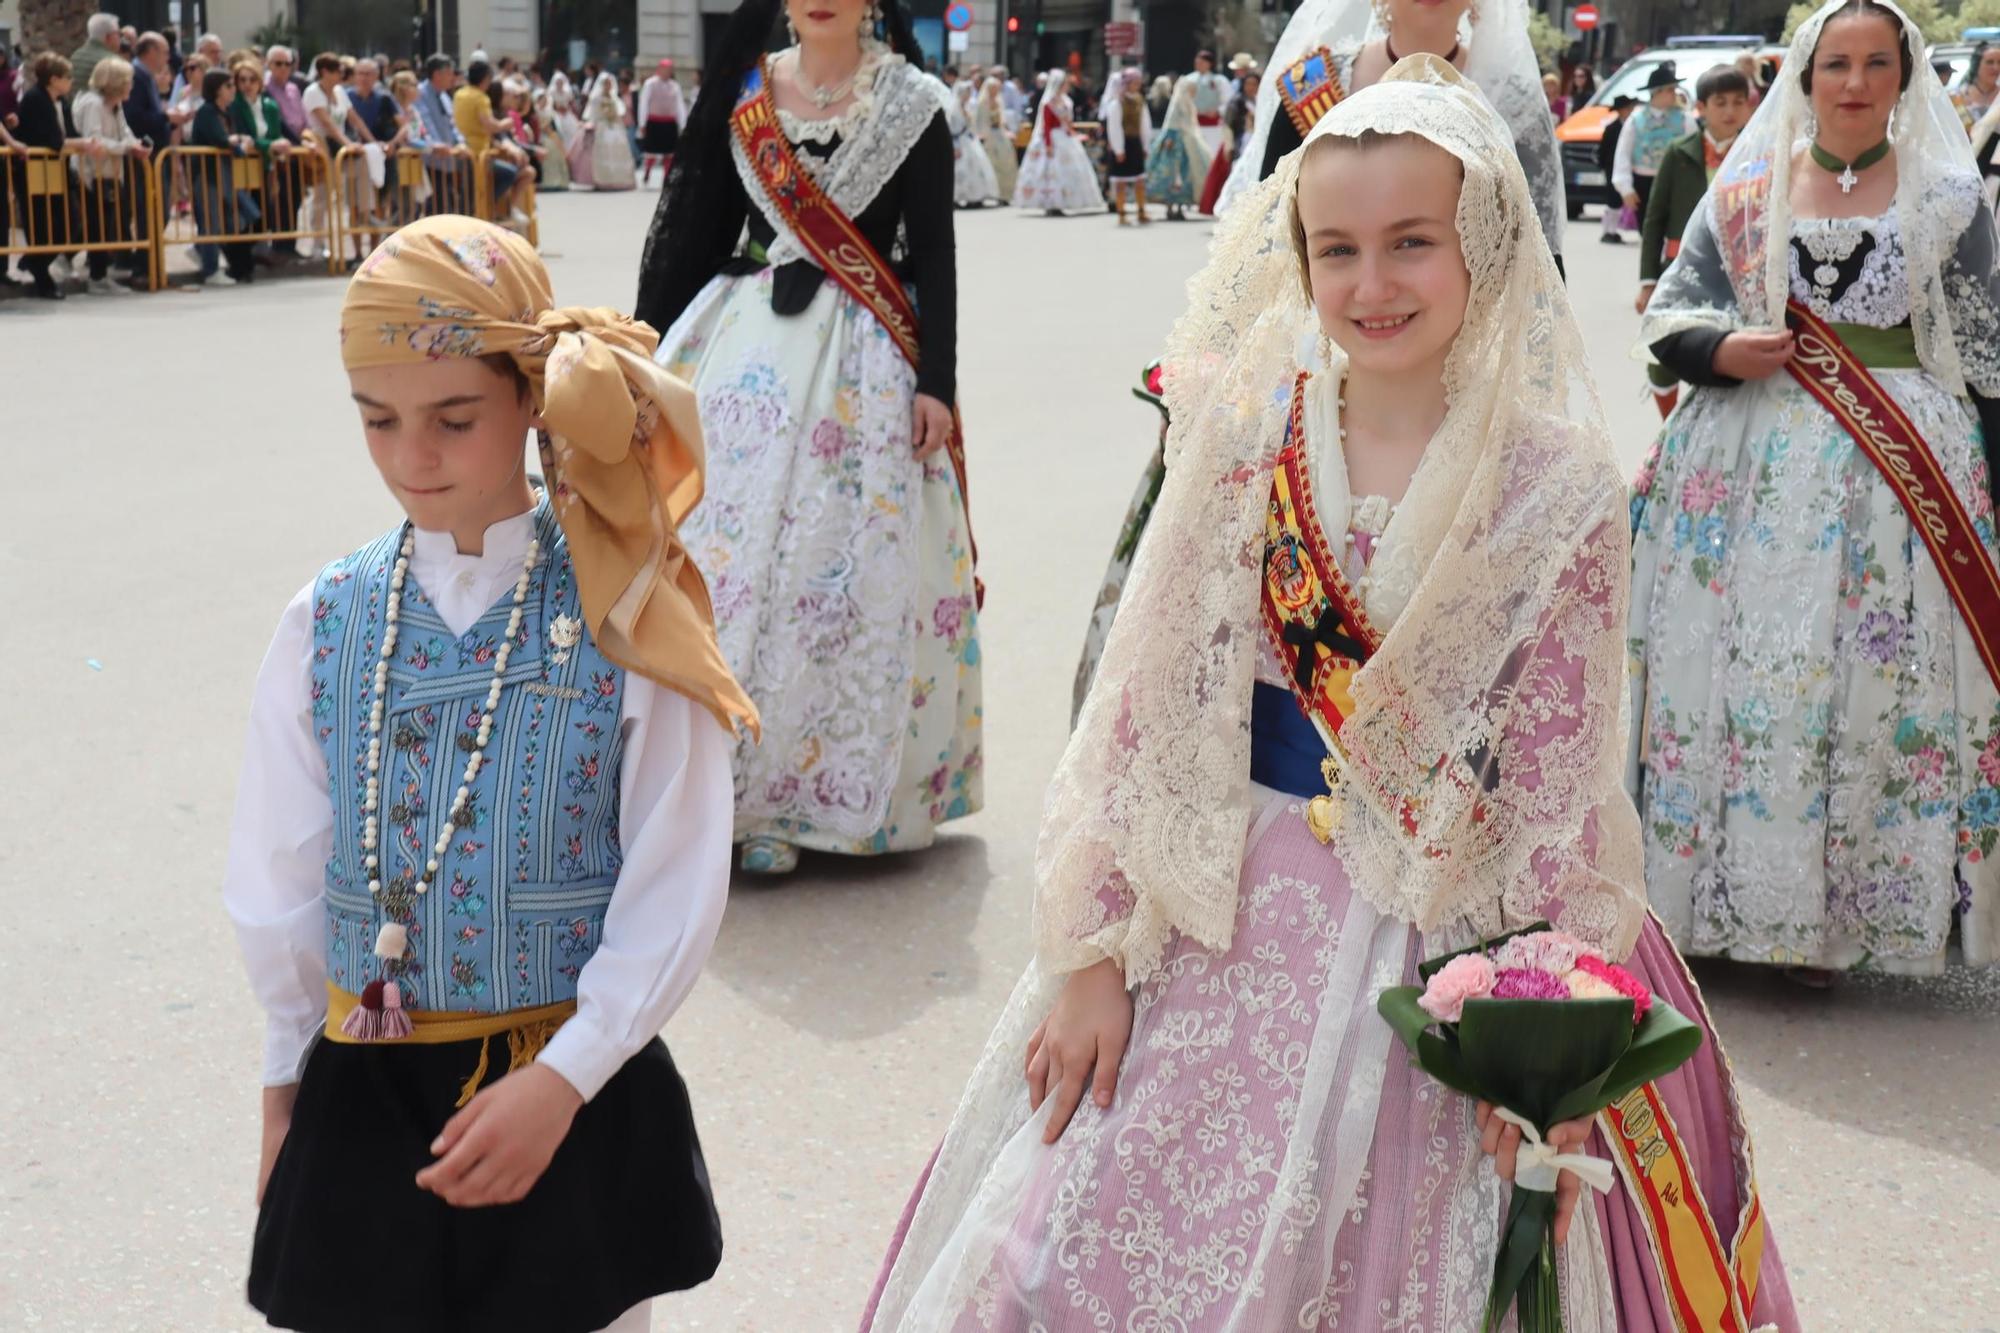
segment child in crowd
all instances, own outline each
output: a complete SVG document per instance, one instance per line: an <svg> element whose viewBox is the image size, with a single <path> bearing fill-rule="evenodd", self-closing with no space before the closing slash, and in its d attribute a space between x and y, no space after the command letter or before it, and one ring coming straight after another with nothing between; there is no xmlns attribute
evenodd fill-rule
<svg viewBox="0 0 2000 1333"><path fill-rule="evenodd" d="M1605 122L1597 150L1597 162L1606 179L1610 179L1616 162L1617 148L1625 127L1637 107L1636 99L1621 94L1612 100L1612 117ZM1613 201L1605 206L1602 214L1600 242L1607 244L1623 244L1623 201Z"/></svg>
<svg viewBox="0 0 2000 1333"><path fill-rule="evenodd" d="M1677 71L1671 62L1654 67L1645 86L1648 102L1633 113L1625 125L1617 143L1612 170L1612 183L1627 209L1632 210L1635 225L1643 218L1658 169L1671 145L1699 129L1698 124L1681 105Z"/></svg>
<svg viewBox="0 0 2000 1333"><path fill-rule="evenodd" d="M1752 109L1750 80L1733 65L1712 67L1696 81L1697 106L1702 128L1675 142L1665 154L1656 173L1644 215L1640 261L1641 286L1634 306L1643 314L1662 272L1678 254L1683 232L1735 138L1747 122ZM1671 370L1655 361L1647 369L1661 417L1670 415L1678 396L1678 382Z"/></svg>
<svg viewBox="0 0 2000 1333"><path fill-rule="evenodd" d="M341 350L370 456L407 521L322 570L287 607L257 682L223 893L267 1021L263 1138L249 1298L274 1326L340 1333L507 1328L552 1333L645 1329L651 1297L706 1281L720 1260L720 1230L685 1088L657 1033L693 985L713 942L727 893L732 809L730 732L756 715L719 656L705 585L675 535L702 486L703 461L693 393L652 364L653 330L608 310L554 309L544 265L524 240L483 220L440 214L392 234L358 270L341 309ZM548 488L535 489L522 446L537 431Z"/></svg>

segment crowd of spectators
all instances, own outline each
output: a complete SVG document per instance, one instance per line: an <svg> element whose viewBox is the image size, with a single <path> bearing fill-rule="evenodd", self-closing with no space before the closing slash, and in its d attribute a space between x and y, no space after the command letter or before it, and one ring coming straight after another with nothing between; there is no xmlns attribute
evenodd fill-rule
<svg viewBox="0 0 2000 1333"><path fill-rule="evenodd" d="M328 237L344 236L339 261L352 267L385 232L428 211L470 211L481 194L473 173L485 163L489 217L519 231L531 228L534 193L593 179L586 162L615 141L637 161L639 111L630 70L615 76L593 63L577 73L474 53L464 66L443 53L419 62L325 52L307 62L285 45L227 50L219 37L206 33L183 55L174 36L139 31L102 12L88 19L85 42L71 54L0 52L0 148L65 153L67 194L30 184L27 152L0 155L0 290L27 285L37 297L59 301L78 285L89 295L114 296L149 283L155 157L176 145L218 150L218 156L178 155L157 170L162 224L172 236L195 237L196 283L230 286L296 260L327 261ZM9 257L8 246L79 247ZM276 238L234 241L228 237L253 232ZM343 211L338 229L327 225L333 208ZM402 169L414 155L424 169ZM585 103L599 93L596 115Z"/></svg>

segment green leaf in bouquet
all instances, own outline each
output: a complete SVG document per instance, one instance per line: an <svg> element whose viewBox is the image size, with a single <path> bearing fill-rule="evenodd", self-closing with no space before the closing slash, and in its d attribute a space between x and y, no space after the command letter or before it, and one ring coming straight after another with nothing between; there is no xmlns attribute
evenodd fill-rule
<svg viewBox="0 0 2000 1333"><path fill-rule="evenodd" d="M1483 1333L1499 1329L1532 1273L1538 1268L1552 1235L1556 1208L1555 1194L1515 1188L1511 1195L1483 1324ZM1523 1302L1518 1323L1522 1333L1562 1333L1559 1312L1553 1326L1536 1321L1528 1302Z"/></svg>
<svg viewBox="0 0 2000 1333"><path fill-rule="evenodd" d="M1462 1063L1457 1040L1448 1028L1435 1032L1428 1030L1438 1022L1418 1004L1422 988L1405 986L1386 989L1378 1000L1378 1012L1392 1027L1426 1073L1445 1086L1475 1098L1483 1095L1481 1089L1467 1074Z"/></svg>
<svg viewBox="0 0 2000 1333"><path fill-rule="evenodd" d="M1584 1000L1481 999L1466 1001L1457 1029L1459 1062L1468 1079L1480 1090L1476 1095L1506 1107L1534 1122L1544 1132L1561 1118L1555 1114L1574 1091L1601 1084L1633 1043L1632 1004L1624 998Z"/></svg>
<svg viewBox="0 0 2000 1333"><path fill-rule="evenodd" d="M1553 1116L1557 1122L1593 1114L1628 1095L1638 1087L1674 1071L1694 1055L1704 1040L1701 1027L1655 995L1648 1013L1633 1032L1630 1045L1593 1088L1577 1088L1557 1103Z"/></svg>

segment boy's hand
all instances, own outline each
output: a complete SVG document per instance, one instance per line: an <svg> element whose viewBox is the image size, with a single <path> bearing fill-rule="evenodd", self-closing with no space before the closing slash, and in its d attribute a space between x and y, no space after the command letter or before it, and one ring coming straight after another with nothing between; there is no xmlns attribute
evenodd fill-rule
<svg viewBox="0 0 2000 1333"><path fill-rule="evenodd" d="M1622 197L1622 201L1625 206L1637 210L1640 205L1640 197L1636 191L1626 191Z"/></svg>
<svg viewBox="0 0 2000 1333"><path fill-rule="evenodd" d="M440 1159L415 1175L415 1183L456 1207L473 1207L512 1203L524 1198L543 1174L584 1101L574 1087L552 1068L536 1063L510 1074L484 1089L448 1121L430 1148Z"/></svg>
<svg viewBox="0 0 2000 1333"><path fill-rule="evenodd" d="M1647 283L1642 285L1635 300L1635 312L1641 315L1645 313L1655 289L1654 283Z"/></svg>
<svg viewBox="0 0 2000 1333"><path fill-rule="evenodd" d="M255 1194L257 1204L261 1206L277 1155L287 1136L297 1093L297 1084L280 1085L262 1089L262 1130L259 1163Z"/></svg>

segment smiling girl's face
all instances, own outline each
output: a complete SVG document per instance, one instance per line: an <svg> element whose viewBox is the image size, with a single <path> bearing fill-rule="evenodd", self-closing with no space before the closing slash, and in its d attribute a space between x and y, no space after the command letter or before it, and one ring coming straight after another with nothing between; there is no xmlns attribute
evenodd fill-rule
<svg viewBox="0 0 2000 1333"><path fill-rule="evenodd" d="M1306 279L1321 328L1346 352L1354 370L1401 375L1434 367L1439 375L1466 314L1470 281L1455 223L1463 176L1461 163L1444 149L1411 135L1321 139L1304 157L1298 184L1296 241L1302 242Z"/></svg>

